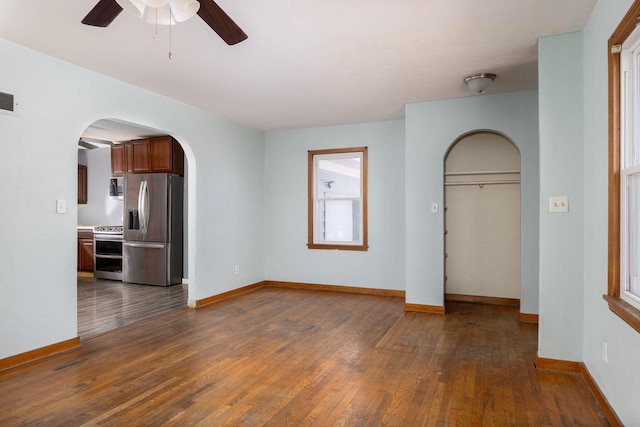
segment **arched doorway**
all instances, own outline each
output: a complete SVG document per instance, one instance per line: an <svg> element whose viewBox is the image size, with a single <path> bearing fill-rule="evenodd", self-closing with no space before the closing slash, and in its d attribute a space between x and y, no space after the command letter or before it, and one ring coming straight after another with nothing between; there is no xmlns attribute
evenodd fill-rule
<svg viewBox="0 0 640 427"><path fill-rule="evenodd" d="M490 131L476 131L462 136L452 144L445 157L445 300L471 301L512 305L519 305L521 268L520 251L520 220L521 216L520 177L520 154L516 146L502 134Z"/></svg>
<svg viewBox="0 0 640 427"><path fill-rule="evenodd" d="M188 253L187 249L188 227L188 162L182 151L180 141L175 140L162 131L115 119L103 119L93 123L83 132L78 145L79 182L78 189L80 195L81 164L87 181L83 184L88 197L78 199L78 262L80 271L82 258L91 258L91 267L78 272L78 336L85 338L132 323L145 318L187 306L188 294ZM167 162L166 169L150 175L135 174L130 177L150 177L162 175L173 175L176 179L171 195L165 195L166 199L181 200L170 209L168 202L161 209L172 213L174 228L165 223L166 230L174 237L168 237L165 244L154 242L154 246L164 246L141 259L146 269L162 263L162 258L172 258L171 267L165 266L165 271L171 275L171 281L154 283L160 286L149 286L161 278L164 273L155 273L151 281L128 280L124 273L127 258L122 229L127 219L124 192L126 171L122 170L124 155L114 163L114 153L124 154L124 143L133 140L142 151L146 141L149 160ZM141 151L131 153L140 158ZM157 219L161 214L150 214ZM153 200L161 199L157 194ZM179 163L179 168L172 168Z"/></svg>

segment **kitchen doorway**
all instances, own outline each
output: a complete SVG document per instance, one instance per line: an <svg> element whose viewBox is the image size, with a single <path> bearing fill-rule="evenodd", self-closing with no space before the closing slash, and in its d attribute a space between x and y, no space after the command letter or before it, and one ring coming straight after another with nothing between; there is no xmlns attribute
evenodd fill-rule
<svg viewBox="0 0 640 427"><path fill-rule="evenodd" d="M163 132L126 122L108 119L96 121L83 132L78 144L78 256L77 295L78 334L82 339L153 316L187 306L188 296L188 253L187 249L188 227L188 162L177 142ZM158 141L158 150L167 147L164 151L173 156L179 151L181 170L167 170L166 173L179 175L184 202L173 206L181 206L171 217L182 216L180 257L183 265L170 283L178 283L171 286L154 286L124 282L123 230L125 216L124 212L123 181L121 172L116 170L112 161L113 147L124 147L124 143L135 140ZM171 162L177 161L176 157L170 157ZM172 241L172 249L177 246ZM119 252L114 249L121 248Z"/></svg>
<svg viewBox="0 0 640 427"><path fill-rule="evenodd" d="M445 300L479 302L509 305L519 305L520 295L521 260L520 255L520 220L521 216L520 177L520 153L516 146L504 136L496 132L479 131L465 135L452 144L445 158Z"/></svg>

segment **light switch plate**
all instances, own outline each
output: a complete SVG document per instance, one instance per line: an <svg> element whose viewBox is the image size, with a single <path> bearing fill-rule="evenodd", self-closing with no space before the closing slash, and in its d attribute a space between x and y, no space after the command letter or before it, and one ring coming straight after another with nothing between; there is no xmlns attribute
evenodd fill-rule
<svg viewBox="0 0 640 427"><path fill-rule="evenodd" d="M568 196L550 196L549 199L549 212L554 213L565 213L569 212Z"/></svg>
<svg viewBox="0 0 640 427"><path fill-rule="evenodd" d="M431 205L431 213L438 213L439 209L439 205L438 202L432 202Z"/></svg>
<svg viewBox="0 0 640 427"><path fill-rule="evenodd" d="M66 213L66 201L61 199L58 199L56 202L56 213L58 214L62 214Z"/></svg>

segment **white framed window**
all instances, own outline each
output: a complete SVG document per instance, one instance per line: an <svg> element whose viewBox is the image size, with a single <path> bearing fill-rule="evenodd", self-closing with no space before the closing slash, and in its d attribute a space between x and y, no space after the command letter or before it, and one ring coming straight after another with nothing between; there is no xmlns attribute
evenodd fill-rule
<svg viewBox="0 0 640 427"><path fill-rule="evenodd" d="M308 164L308 242L307 246L311 249L334 249L367 251L368 247L367 228L367 147L350 148L309 151Z"/></svg>
<svg viewBox="0 0 640 427"><path fill-rule="evenodd" d="M636 28L623 43L620 55L620 298L640 310L640 28Z"/></svg>

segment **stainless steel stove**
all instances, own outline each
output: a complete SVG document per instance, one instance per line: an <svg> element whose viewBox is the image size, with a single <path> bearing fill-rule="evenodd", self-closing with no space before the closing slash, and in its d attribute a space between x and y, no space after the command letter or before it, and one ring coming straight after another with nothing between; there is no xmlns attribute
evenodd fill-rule
<svg viewBox="0 0 640 427"><path fill-rule="evenodd" d="M94 277L115 280L122 280L122 272L123 264L122 260L123 250L123 226L96 226L94 229Z"/></svg>
<svg viewBox="0 0 640 427"><path fill-rule="evenodd" d="M94 233L103 234L118 234L122 235L123 233L123 226L98 226L94 227Z"/></svg>

